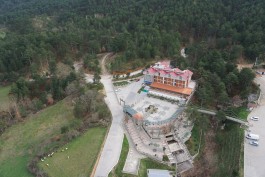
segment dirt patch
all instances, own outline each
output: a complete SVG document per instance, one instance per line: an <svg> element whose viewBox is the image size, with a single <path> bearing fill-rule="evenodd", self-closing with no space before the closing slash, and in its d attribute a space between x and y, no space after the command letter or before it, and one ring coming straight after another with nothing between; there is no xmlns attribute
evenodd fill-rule
<svg viewBox="0 0 265 177"><path fill-rule="evenodd" d="M216 122L212 120L211 123L211 125L207 132L206 132L204 136L205 140L205 143L202 150L201 154L195 159L194 166L191 170L186 172L182 174L182 177L210 177L216 172L217 168L218 157L217 154L217 145L215 141L216 132L215 134L216 128Z"/></svg>
<svg viewBox="0 0 265 177"><path fill-rule="evenodd" d="M71 71L73 70L70 66L60 62L57 64L57 75L60 77L64 77L68 76Z"/></svg>
<svg viewBox="0 0 265 177"><path fill-rule="evenodd" d="M237 64L237 68L240 70L242 70L244 68L250 68L250 70L253 66L253 64Z"/></svg>

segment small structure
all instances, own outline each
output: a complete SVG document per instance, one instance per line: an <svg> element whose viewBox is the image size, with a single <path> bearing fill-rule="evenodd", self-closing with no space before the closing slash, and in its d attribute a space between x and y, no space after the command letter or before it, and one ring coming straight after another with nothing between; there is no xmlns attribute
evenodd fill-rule
<svg viewBox="0 0 265 177"><path fill-rule="evenodd" d="M193 161L193 159L188 151L185 147L186 147L184 143L177 137L171 133L170 133L166 135L165 136L165 152L172 164L176 164L177 166L178 173L182 173L192 168L193 168L192 159Z"/></svg>
<svg viewBox="0 0 265 177"><path fill-rule="evenodd" d="M174 172L172 172L167 170L153 169L148 169L147 172L148 177L173 177L172 173Z"/></svg>

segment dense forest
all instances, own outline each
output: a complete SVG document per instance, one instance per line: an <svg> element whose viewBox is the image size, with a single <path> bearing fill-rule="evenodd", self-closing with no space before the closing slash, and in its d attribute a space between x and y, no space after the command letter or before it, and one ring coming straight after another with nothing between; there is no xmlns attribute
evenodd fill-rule
<svg viewBox="0 0 265 177"><path fill-rule="evenodd" d="M20 75L29 76L35 75L53 62L62 62L72 66L74 60L85 59L88 66L95 63L90 56L104 52L114 52L120 54L111 65L111 70L120 70L124 64L129 62L133 68L146 65L146 61L159 57L172 59L172 64L182 68L191 68L194 72L194 79L199 79L198 97L201 103L206 102L225 103L229 96L240 94L244 97L251 91L250 86L254 76L248 69L238 71L235 65L238 59L254 61L256 57L264 60L265 36L263 30L265 23L264 1L260 0L178 0L96 0L4 0L0 0L0 81L16 81ZM187 58L182 58L179 51L181 47L186 47Z"/></svg>

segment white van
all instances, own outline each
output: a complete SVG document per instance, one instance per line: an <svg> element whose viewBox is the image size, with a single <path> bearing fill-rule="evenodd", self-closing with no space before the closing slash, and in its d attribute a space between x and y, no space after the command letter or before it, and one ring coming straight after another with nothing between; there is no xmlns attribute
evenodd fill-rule
<svg viewBox="0 0 265 177"><path fill-rule="evenodd" d="M257 121L259 120L259 117L257 117L254 116L250 118L252 119L250 120Z"/></svg>
<svg viewBox="0 0 265 177"><path fill-rule="evenodd" d="M249 132L246 136L247 139L255 140L258 141L259 139L259 135L250 133Z"/></svg>

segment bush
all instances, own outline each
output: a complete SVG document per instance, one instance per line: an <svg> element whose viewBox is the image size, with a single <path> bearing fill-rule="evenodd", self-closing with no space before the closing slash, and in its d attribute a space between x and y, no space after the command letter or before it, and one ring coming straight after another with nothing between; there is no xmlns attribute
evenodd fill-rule
<svg viewBox="0 0 265 177"><path fill-rule="evenodd" d="M80 132L76 130L71 130L73 131L69 131L67 134L67 140L69 141L79 136L80 134Z"/></svg>
<svg viewBox="0 0 265 177"><path fill-rule="evenodd" d="M83 114L84 116L84 110L85 112L84 107L80 101L79 101L75 104L74 111L74 116L77 118L82 118Z"/></svg>
<svg viewBox="0 0 265 177"><path fill-rule="evenodd" d="M64 126L62 127L61 128L61 134L63 134L69 131L69 127L65 126Z"/></svg>

